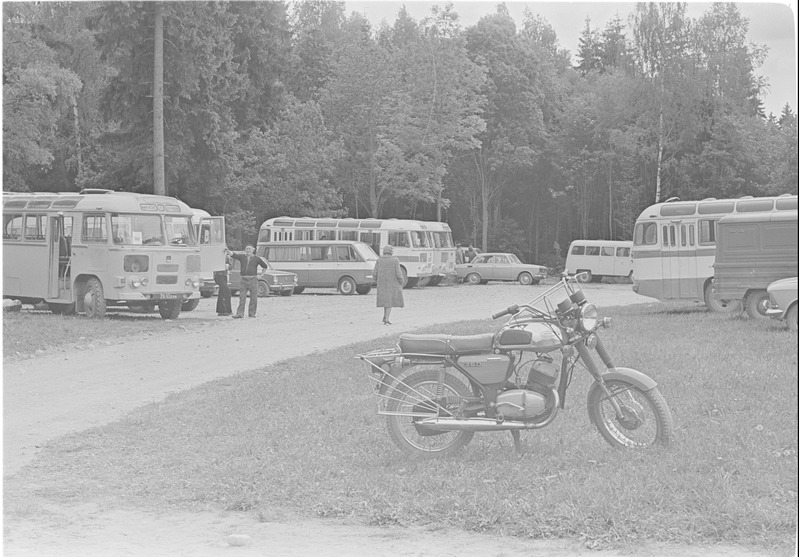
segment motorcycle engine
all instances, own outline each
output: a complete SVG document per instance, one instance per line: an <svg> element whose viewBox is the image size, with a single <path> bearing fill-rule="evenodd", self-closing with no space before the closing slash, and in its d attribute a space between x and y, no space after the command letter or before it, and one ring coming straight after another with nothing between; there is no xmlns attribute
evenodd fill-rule
<svg viewBox="0 0 799 557"><path fill-rule="evenodd" d="M502 414L505 418L520 419L526 419L535 417L545 412L547 408L547 397L540 393L524 389L511 389L498 394L496 404L497 412Z"/></svg>

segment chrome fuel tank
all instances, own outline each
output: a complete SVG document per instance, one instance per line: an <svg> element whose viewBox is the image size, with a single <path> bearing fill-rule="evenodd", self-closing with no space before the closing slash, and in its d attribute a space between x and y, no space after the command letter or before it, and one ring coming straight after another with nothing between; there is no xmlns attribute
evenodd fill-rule
<svg viewBox="0 0 799 557"><path fill-rule="evenodd" d="M500 332L496 341L496 347L503 350L523 350L541 352L548 352L562 348L563 342L560 330L544 323L536 322L532 322L506 329Z"/></svg>

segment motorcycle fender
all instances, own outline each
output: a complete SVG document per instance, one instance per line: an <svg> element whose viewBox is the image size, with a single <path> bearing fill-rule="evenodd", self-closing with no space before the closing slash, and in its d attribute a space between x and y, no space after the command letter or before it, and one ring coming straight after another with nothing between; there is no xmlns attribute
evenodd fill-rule
<svg viewBox="0 0 799 557"><path fill-rule="evenodd" d="M637 370L631 368L617 367L612 371L608 372L602 375L602 376L605 381L617 380L623 380L630 383L642 391L646 392L656 387L657 383L647 375Z"/></svg>

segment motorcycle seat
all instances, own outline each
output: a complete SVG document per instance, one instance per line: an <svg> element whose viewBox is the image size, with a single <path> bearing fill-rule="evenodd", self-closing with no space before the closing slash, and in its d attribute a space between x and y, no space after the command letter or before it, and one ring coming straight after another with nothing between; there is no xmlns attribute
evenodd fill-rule
<svg viewBox="0 0 799 557"><path fill-rule="evenodd" d="M494 333L488 333L473 335L458 336L447 334L414 334L404 333L400 335L399 344L402 353L441 355L451 356L478 353L490 351L493 347Z"/></svg>

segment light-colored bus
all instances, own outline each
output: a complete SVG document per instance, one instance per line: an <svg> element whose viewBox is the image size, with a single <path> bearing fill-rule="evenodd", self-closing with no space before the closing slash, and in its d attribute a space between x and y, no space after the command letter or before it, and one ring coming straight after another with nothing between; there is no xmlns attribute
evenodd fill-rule
<svg viewBox="0 0 799 557"><path fill-rule="evenodd" d="M631 277L632 269L631 251L633 242L629 241L589 240L574 240L571 244L566 258L565 267L570 275L576 275L579 282L600 282L603 277Z"/></svg>
<svg viewBox="0 0 799 557"><path fill-rule="evenodd" d="M727 214L797 210L797 196L785 194L777 197L744 197L736 199L718 199L710 198L699 201L682 201L675 199L650 206L641 213L635 224L632 253L633 263L633 290L639 294L665 301L674 300L686 300L703 301L712 311L731 311L740 306L735 302L727 302L716 299L713 295L713 280L716 249L716 222Z"/></svg>
<svg viewBox="0 0 799 557"><path fill-rule="evenodd" d="M435 286L445 279L453 281L457 280L457 276L455 268L456 262L456 250L450 226L447 223L434 221L425 221L434 251L433 254L433 274L428 283L431 286Z"/></svg>
<svg viewBox="0 0 799 557"><path fill-rule="evenodd" d="M435 258L434 240L430 235L429 223L424 221L397 219L309 218L278 217L266 220L259 229L258 245L276 241L291 242L322 240L358 241L369 245L379 255L386 244L394 247L393 253L400 261L406 288L427 284L433 276L433 266ZM451 257L454 259L454 248Z"/></svg>
<svg viewBox="0 0 799 557"><path fill-rule="evenodd" d="M215 271L224 270L224 250L227 246L225 242L225 228L224 217L212 218L208 212L202 209L192 208L192 223L196 237L201 245L211 245L218 246L218 251L213 259L206 264L201 273L200 295L204 298L209 298L214 295L216 284L213 276ZM221 265L217 268L209 268L213 260ZM184 310L188 309L184 302Z"/></svg>
<svg viewBox="0 0 799 557"><path fill-rule="evenodd" d="M91 317L104 318L108 306L157 308L163 318L177 318L184 303L196 305L203 271L224 263L224 227L220 217L203 217L201 223L213 230L221 230L221 244L214 244L210 236L205 244L198 243L191 221L193 212L186 204L169 197L89 188L78 193L3 193L3 296L32 304L46 302L53 313L69 314L79 312Z"/></svg>

